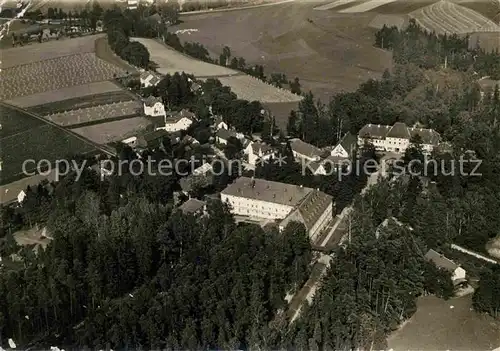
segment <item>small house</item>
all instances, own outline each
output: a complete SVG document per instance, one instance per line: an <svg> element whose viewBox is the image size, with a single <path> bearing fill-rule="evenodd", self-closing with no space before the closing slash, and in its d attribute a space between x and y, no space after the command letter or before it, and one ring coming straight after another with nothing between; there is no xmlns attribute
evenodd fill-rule
<svg viewBox="0 0 500 351"><path fill-rule="evenodd" d="M183 203L179 208L184 214L201 215L205 214L206 208L206 203L203 201L194 198L190 198L190 199Z"/></svg>
<svg viewBox="0 0 500 351"><path fill-rule="evenodd" d="M430 249L425 256L426 260L433 263L437 267L440 269L443 269L450 272L452 275L452 281L455 286L464 282L466 277L466 271L461 267L457 264L443 255L431 249Z"/></svg>
<svg viewBox="0 0 500 351"><path fill-rule="evenodd" d="M296 138L290 140L290 146L292 150L295 159L300 159L306 161L319 161L323 155L323 151L316 147L301 140Z"/></svg>
<svg viewBox="0 0 500 351"><path fill-rule="evenodd" d="M259 142L250 142L244 150L244 154L248 156L248 163L252 165L256 165L260 160L268 160L275 157L276 151L274 148L267 144Z"/></svg>
<svg viewBox="0 0 500 351"><path fill-rule="evenodd" d="M158 130L164 130L168 132L176 132L186 130L196 121L196 117L193 113L189 111L184 109L184 110L169 116L165 118L165 125L156 129Z"/></svg>
<svg viewBox="0 0 500 351"><path fill-rule="evenodd" d="M165 116L166 114L164 105L161 98L157 97L149 96L148 98L144 100L143 104L144 108L144 114L148 116L156 117L161 116Z"/></svg>

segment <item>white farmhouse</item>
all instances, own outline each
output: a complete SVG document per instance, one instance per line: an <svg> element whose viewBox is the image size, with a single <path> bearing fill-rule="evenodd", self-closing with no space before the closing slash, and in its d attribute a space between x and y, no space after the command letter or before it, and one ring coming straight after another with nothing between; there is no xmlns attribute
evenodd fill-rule
<svg viewBox="0 0 500 351"><path fill-rule="evenodd" d="M148 98L144 100L143 104L144 110L144 114L148 116L156 117L161 116L165 116L166 114L165 107L163 103L162 104L162 99L158 97L149 96Z"/></svg>
<svg viewBox="0 0 500 351"><path fill-rule="evenodd" d="M152 86L156 86L161 80L161 76L153 72L147 71L145 71L141 73L140 78L140 82L142 87L147 88Z"/></svg>
<svg viewBox="0 0 500 351"><path fill-rule="evenodd" d="M333 204L332 197L320 191L300 186L252 178L240 177L221 192L221 200L230 205L231 212L235 215L264 220L280 220L279 229L283 230L289 222L295 221L304 223L310 237L313 241L318 235L333 219Z"/></svg>
<svg viewBox="0 0 500 351"><path fill-rule="evenodd" d="M248 158L248 163L255 166L260 160L268 160L276 156L276 150L269 145L259 142L251 142L244 148L244 153Z"/></svg>
<svg viewBox="0 0 500 351"><path fill-rule="evenodd" d="M165 118L165 126L163 127L156 128L156 130L164 130L168 132L176 132L188 129L191 125L196 119L194 114L189 111L185 109L175 114Z"/></svg>
<svg viewBox="0 0 500 351"><path fill-rule="evenodd" d="M423 151L429 153L440 144L440 134L432 129L416 128L409 128L405 123L397 122L393 126L369 124L365 125L358 133L358 144L361 148L366 141L372 143L377 151L386 151L403 154L410 144L410 140L414 137L418 135L421 139Z"/></svg>
<svg viewBox="0 0 500 351"><path fill-rule="evenodd" d="M439 268L446 270L452 273L452 281L455 286L466 281L466 271L461 267L451 260L450 260L443 255L431 249L430 249L425 256L426 260L431 262Z"/></svg>

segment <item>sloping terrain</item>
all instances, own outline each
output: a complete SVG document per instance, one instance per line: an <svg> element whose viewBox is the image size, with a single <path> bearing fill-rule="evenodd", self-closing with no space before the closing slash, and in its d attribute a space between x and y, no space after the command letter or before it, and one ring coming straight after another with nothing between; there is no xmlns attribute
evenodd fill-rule
<svg viewBox="0 0 500 351"><path fill-rule="evenodd" d="M183 72L191 74L200 79L211 78L216 78L220 80L222 84L231 87L231 89L239 98L251 101L256 100L269 103L274 103L300 101L301 97L283 89L277 88L236 70L201 61L187 56L172 49L153 39L133 38L147 47L150 53L152 61L158 65L157 71L163 74L172 74L176 72Z"/></svg>
<svg viewBox="0 0 500 351"><path fill-rule="evenodd" d="M354 89L362 82L371 77L375 78L380 77L384 70L392 65L391 54L373 47L375 30L368 27L376 14L372 13L353 14L341 14L335 11L321 11L313 10L318 3L295 2L262 8L220 13L183 16L183 23L173 29L199 29L195 32L178 34L182 41L199 41L215 56L220 54L224 45L230 46L233 56L244 57L248 64L263 64L267 74L275 72L285 73L289 79L299 77L304 91L312 90L317 97L326 100L335 92Z"/></svg>

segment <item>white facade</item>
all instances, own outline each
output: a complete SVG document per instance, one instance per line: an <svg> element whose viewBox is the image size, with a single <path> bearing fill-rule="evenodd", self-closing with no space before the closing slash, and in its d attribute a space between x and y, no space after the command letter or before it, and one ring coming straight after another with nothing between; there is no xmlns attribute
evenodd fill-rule
<svg viewBox="0 0 500 351"><path fill-rule="evenodd" d="M224 121L220 121L216 126L217 131L218 130L223 129L228 130L228 126Z"/></svg>
<svg viewBox="0 0 500 351"><path fill-rule="evenodd" d="M26 195L25 191L21 191L17 196L17 200L20 205L24 200L26 196Z"/></svg>
<svg viewBox="0 0 500 351"><path fill-rule="evenodd" d="M122 143L127 145L131 147L133 147L137 146L137 140L138 140L136 136L135 136L122 140Z"/></svg>
<svg viewBox="0 0 500 351"><path fill-rule="evenodd" d="M323 229L328 222L332 219L333 214L333 203L331 203L323 213L318 220L314 225L309 231L308 233L311 240L315 240L318 234L320 234Z"/></svg>
<svg viewBox="0 0 500 351"><path fill-rule="evenodd" d="M145 103L143 104L144 108L144 114L148 116L158 117L159 116L165 116L166 114L165 108L164 104L160 102L157 102L153 104L155 105L149 106Z"/></svg>
<svg viewBox="0 0 500 351"><path fill-rule="evenodd" d="M345 150L341 144L339 144L331 151L330 155L336 157L347 158L350 156L348 152Z"/></svg>
<svg viewBox="0 0 500 351"><path fill-rule="evenodd" d="M261 147L257 148L255 147L256 143L252 142L250 142L244 150L244 154L247 155L248 159L248 163L254 166L259 162L257 161L261 159L264 160L268 160L275 156L275 152L274 151L264 152Z"/></svg>
<svg viewBox="0 0 500 351"><path fill-rule="evenodd" d="M221 193L221 201L230 203L231 208L231 212L236 215L268 219L282 219L288 216L288 214L295 208L292 206L284 205L275 203L258 200Z"/></svg>
<svg viewBox="0 0 500 351"><path fill-rule="evenodd" d="M452 275L452 280L453 282L465 279L466 277L466 271L461 267L457 267L454 271Z"/></svg>
<svg viewBox="0 0 500 351"><path fill-rule="evenodd" d="M188 129L189 127L193 122L192 120L186 117L182 117L182 118L178 120L175 122L169 122L167 119L167 122L164 127L161 127L155 129L157 130L164 130L168 132L176 132Z"/></svg>
<svg viewBox="0 0 500 351"><path fill-rule="evenodd" d="M320 157L318 156L311 156L302 154L296 151L292 150L293 155L295 159L299 158L308 161L319 161L320 159Z"/></svg>

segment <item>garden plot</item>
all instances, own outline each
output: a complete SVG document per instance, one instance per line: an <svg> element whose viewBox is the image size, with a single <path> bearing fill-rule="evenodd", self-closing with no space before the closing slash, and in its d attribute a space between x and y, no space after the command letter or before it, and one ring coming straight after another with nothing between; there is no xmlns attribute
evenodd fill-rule
<svg viewBox="0 0 500 351"><path fill-rule="evenodd" d="M20 66L4 69L0 73L0 100L6 100L21 96L31 95L47 91L56 90L71 86L87 84L92 82L109 80L115 77L125 75L125 71L97 58L93 53L72 55L59 58L42 61Z"/></svg>
<svg viewBox="0 0 500 351"><path fill-rule="evenodd" d="M287 90L275 87L269 84L263 82L253 77L246 75L237 75L239 76L225 77L220 77L218 78L223 85L230 87L232 92L233 92L241 99L252 101L256 100L265 103L271 103L294 102L302 100L302 96L294 94Z"/></svg>
<svg viewBox="0 0 500 351"><path fill-rule="evenodd" d="M414 18L418 24L426 30L430 32L434 31L438 34L465 34L473 32L500 32L500 27L492 21L475 11L468 8L445 1L441 1L408 14Z"/></svg>
<svg viewBox="0 0 500 351"><path fill-rule="evenodd" d="M51 114L44 117L49 120L62 126L69 126L73 125L99 121L106 121L104 120L125 116L138 116L141 112L141 106L139 102L135 101L126 101L128 102L116 103L68 111L69 112Z"/></svg>
<svg viewBox="0 0 500 351"><path fill-rule="evenodd" d="M32 95L17 97L6 102L10 104L24 108L54 103L60 101L90 96L98 94L106 94L121 91L120 87L110 81L103 81L83 85L73 86L52 91L48 91Z"/></svg>
<svg viewBox="0 0 500 351"><path fill-rule="evenodd" d="M128 137L132 136L145 129L153 123L144 117L136 117L119 121L115 121L89 126L72 129L72 131L98 144L105 144L122 140Z"/></svg>
<svg viewBox="0 0 500 351"><path fill-rule="evenodd" d="M365 2L355 6L345 9L338 11L341 13L361 13L365 12L370 11L384 5L394 2L398 1L396 0L371 0L366 2Z"/></svg>
<svg viewBox="0 0 500 351"><path fill-rule="evenodd" d="M41 43L35 43L20 47L11 48L2 51L2 69L33 63L39 61L48 60L75 54L81 54L95 52L95 42L98 38L103 37L102 33L97 35L92 35L70 39L55 40Z"/></svg>
<svg viewBox="0 0 500 351"><path fill-rule="evenodd" d="M187 56L172 49L153 39L137 38L132 38L131 40L137 41L143 44L147 48L150 53L150 60L154 62L158 65L157 71L162 74L172 74L176 72L184 72L188 74L192 74L197 77L212 77L236 74L240 74L240 72L224 67L204 62Z"/></svg>

